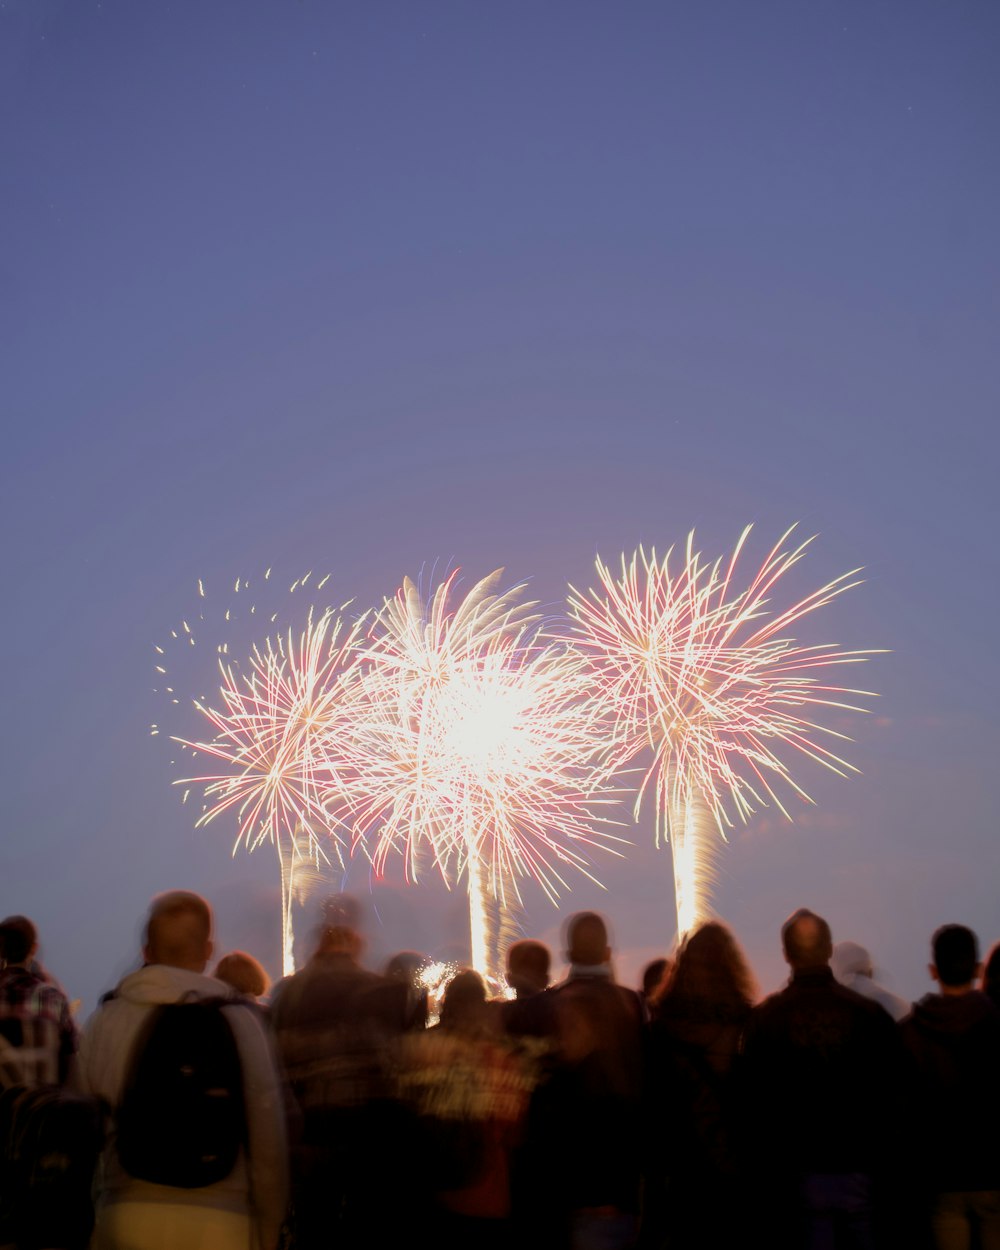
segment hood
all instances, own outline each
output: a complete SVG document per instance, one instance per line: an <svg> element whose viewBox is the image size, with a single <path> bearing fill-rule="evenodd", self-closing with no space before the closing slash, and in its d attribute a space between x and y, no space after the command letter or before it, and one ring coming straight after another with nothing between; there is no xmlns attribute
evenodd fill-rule
<svg viewBox="0 0 1000 1250"><path fill-rule="evenodd" d="M131 1003L152 1005L172 1003L186 997L236 999L236 994L231 988L213 977L165 965L147 965L125 977L116 989L115 996Z"/></svg>
<svg viewBox="0 0 1000 1250"><path fill-rule="evenodd" d="M845 984L852 985L848 979L860 975L872 976L873 966L869 952L860 944L848 941L841 941L834 946L831 961L831 967L837 980Z"/></svg>
<svg viewBox="0 0 1000 1250"><path fill-rule="evenodd" d="M912 1018L919 1027L929 1032L941 1035L960 1035L984 1022L1000 1020L997 1010L983 993L974 990L958 996L928 994L914 1004Z"/></svg>

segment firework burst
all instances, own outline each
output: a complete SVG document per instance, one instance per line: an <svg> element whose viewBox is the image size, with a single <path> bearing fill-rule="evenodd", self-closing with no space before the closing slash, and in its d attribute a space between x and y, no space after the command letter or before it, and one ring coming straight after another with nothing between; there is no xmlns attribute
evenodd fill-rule
<svg viewBox="0 0 1000 1250"><path fill-rule="evenodd" d="M219 688L215 700L195 699L194 706L213 732L207 738L173 736L175 741L201 759L212 759L215 770L182 779L176 785L203 788L205 801L196 825L200 827L228 815L237 823L234 854L242 844L251 851L266 841L274 844L281 866L283 957L284 973L293 971L291 904L304 870L328 861L328 851L340 859L344 838L339 821L347 803L346 755L335 750L356 676L354 649L364 623L347 628L333 610L309 609L305 626L299 632L291 628L252 648L248 663L242 666L229 657L229 644L218 645Z"/></svg>
<svg viewBox="0 0 1000 1250"><path fill-rule="evenodd" d="M662 560L641 549L621 561L620 576L597 558L598 587L580 593L571 587L569 606L578 646L590 659L599 699L616 721L613 752L617 765L625 766L648 747L653 757L636 794L636 819L648 790L655 798L658 843L663 834L672 844L679 934L687 932L707 916L715 847L737 820L744 823L755 809L772 803L789 817L781 791L812 801L792 775L792 761L799 755L842 775L858 771L827 745L847 736L817 720L825 711L865 711L848 700L871 693L827 683L824 672L832 667L862 661L874 652L846 651L835 645L801 646L788 633L795 624L858 584L854 569L781 611L770 606L776 584L802 557L811 541L789 546L790 529L783 535L742 591L734 588L738 561L751 529L747 526L729 559L708 562L695 550L692 532L679 562L671 549Z"/></svg>
<svg viewBox="0 0 1000 1250"><path fill-rule="evenodd" d="M439 586L428 603L408 578L395 598L387 601L364 647L366 710L356 721L359 788L353 813L356 840L367 842L376 871L382 871L389 854L402 854L407 878L413 880L428 859L448 882L464 877L469 895L473 966L495 979L495 959L488 954L487 898L494 895L502 908L519 896L518 878L532 877L553 900L566 884L564 870L569 867L590 875L588 850L615 840L594 828L598 821L601 741L586 703L586 675L578 655L565 643L540 643L533 604L520 601L523 586L498 594L498 571L457 600L454 574Z"/></svg>

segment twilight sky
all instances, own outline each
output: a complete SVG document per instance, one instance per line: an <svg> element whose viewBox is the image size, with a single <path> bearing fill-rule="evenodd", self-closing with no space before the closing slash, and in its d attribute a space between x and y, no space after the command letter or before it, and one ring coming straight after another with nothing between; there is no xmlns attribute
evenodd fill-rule
<svg viewBox="0 0 1000 1250"><path fill-rule="evenodd" d="M985 946L1000 938L996 631L1000 337L1000 9L989 0L759 0L337 3L247 0L0 0L0 343L2 347L5 715L1 727L0 914L23 910L40 924L46 960L87 1010L135 958L138 926L151 893L176 885L203 890L217 907L221 948L243 945L277 968L279 940L276 863L268 850L230 860L232 828L193 829L194 809L181 806L167 741L147 732L166 712L152 688L153 647L196 602L197 578L218 594L273 565L286 585L311 568L332 572L333 601L369 607L422 567L460 565L470 583L501 564L556 611L567 583L586 584L596 554L681 541L692 526L706 555L723 552L752 520L756 556L792 522L819 536L795 586L806 591L860 564L867 582L802 630L803 640L891 648L862 674L881 697L846 753L864 772L848 783L804 768L798 775L819 803L790 824L766 811L723 848L715 906L747 948L765 990L781 982L778 926L800 904L826 914L837 937L862 941L901 994L924 993L928 934L945 920L972 924ZM558 946L561 917L591 905L611 915L626 977L674 938L669 854L652 851L652 816L634 829L628 859L599 865L608 893L576 887L560 913L530 894L526 928ZM463 901L434 886L371 885L359 868L345 884L368 900L371 962L402 946L461 954Z"/></svg>

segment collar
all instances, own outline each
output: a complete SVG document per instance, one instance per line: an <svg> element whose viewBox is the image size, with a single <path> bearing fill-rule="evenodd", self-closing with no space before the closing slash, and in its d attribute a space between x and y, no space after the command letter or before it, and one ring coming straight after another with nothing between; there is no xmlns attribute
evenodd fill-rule
<svg viewBox="0 0 1000 1250"><path fill-rule="evenodd" d="M596 965L588 965L570 964L567 980L580 979L602 979L614 981L613 971L610 963Z"/></svg>

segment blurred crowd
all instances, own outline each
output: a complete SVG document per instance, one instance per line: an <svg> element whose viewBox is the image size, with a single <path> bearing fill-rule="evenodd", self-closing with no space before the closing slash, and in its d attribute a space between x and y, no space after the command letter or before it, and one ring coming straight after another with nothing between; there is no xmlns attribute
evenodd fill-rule
<svg viewBox="0 0 1000 1250"><path fill-rule="evenodd" d="M0 923L0 1247L114 1250L268 1250L405 1246L566 1250L679 1250L756 1245L820 1250L879 1247L1000 1250L1000 957L997 947L982 965L976 935L960 924L946 924L931 936L929 974L935 989L911 1005L879 984L869 952L854 942L835 943L826 920L803 908L779 929L788 985L762 1000L740 944L722 923L705 923L648 968L636 990L618 983L607 922L595 912L578 913L565 926L566 977L551 983L552 952L537 940L519 940L507 949L504 993L471 970L456 970L438 1001L427 991L426 958L401 951L380 974L365 968L362 938L350 900L332 900L306 966L273 986L256 958L237 950L215 960L210 906L197 894L176 890L153 899L146 923L141 965L108 993L79 1034L63 988L38 961L38 934L25 916Z"/></svg>

